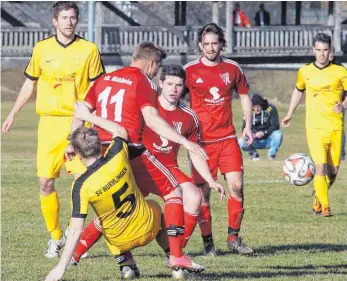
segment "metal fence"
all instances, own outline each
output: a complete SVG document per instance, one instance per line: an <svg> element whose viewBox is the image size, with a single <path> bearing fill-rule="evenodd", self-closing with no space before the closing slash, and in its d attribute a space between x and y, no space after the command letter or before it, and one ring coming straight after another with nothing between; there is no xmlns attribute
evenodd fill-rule
<svg viewBox="0 0 347 281"><path fill-rule="evenodd" d="M333 27L327 26L311 26L274 26L246 28L234 28L232 40L233 44L231 51L241 56L250 56L259 55L263 56L286 55L304 55L311 54L312 43L314 35L321 31L333 36L334 31ZM127 55L131 54L137 44L143 41L152 41L163 47L170 54L181 54L179 53L193 54L197 53L196 42L198 27L189 27L191 26L177 27L181 31L186 39L185 41L181 39L171 32L164 28L159 26L140 26L135 27L129 26L103 26L95 30L95 33L99 32L102 36L97 36L99 42L96 42L102 54L112 54ZM1 55L9 57L20 56L27 56L31 54L34 44L39 41L52 35L53 30L22 27L15 28L3 28L1 31ZM341 34L341 49L347 52L347 25L342 25ZM84 38L88 37L87 28L82 26L78 29L77 33Z"/></svg>

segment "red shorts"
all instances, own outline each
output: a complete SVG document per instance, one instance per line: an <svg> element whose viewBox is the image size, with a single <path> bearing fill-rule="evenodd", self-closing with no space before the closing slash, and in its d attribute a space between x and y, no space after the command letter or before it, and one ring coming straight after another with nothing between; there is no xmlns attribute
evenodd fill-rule
<svg viewBox="0 0 347 281"><path fill-rule="evenodd" d="M229 172L243 172L243 163L242 154L236 137L221 141L207 144L205 143L201 145L205 150L209 158L208 161L209 168L214 179L218 179L217 178L218 167L220 171L223 175ZM201 184L206 182L196 170L192 164L192 176L193 182L197 184Z"/></svg>
<svg viewBox="0 0 347 281"><path fill-rule="evenodd" d="M186 182L191 182L190 178L182 172L179 169L176 163L169 158L165 156L157 158L147 150L142 154L142 155L130 161L130 162L135 180L142 194L146 197L151 193L159 196L163 198L165 196L172 192L179 184Z"/></svg>

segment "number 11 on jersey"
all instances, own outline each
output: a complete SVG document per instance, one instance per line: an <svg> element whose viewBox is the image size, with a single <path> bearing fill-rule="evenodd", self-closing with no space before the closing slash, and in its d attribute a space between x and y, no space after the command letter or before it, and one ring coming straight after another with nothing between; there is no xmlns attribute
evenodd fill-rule
<svg viewBox="0 0 347 281"><path fill-rule="evenodd" d="M125 92L125 89L120 89L117 93L112 96L109 102L109 104L111 104L115 103L114 114L114 121L119 122L121 122L122 112L122 108L123 100ZM101 103L101 117L107 119L107 109L108 101L110 94L112 90L112 87L106 87L105 90L100 93L98 97L98 102Z"/></svg>

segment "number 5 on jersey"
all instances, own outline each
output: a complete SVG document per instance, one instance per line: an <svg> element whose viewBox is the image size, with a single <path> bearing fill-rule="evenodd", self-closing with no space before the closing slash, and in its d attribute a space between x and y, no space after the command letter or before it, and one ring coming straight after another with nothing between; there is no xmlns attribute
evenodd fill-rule
<svg viewBox="0 0 347 281"><path fill-rule="evenodd" d="M110 98L109 104L111 104L115 103L114 114L114 121L119 122L121 122L122 116L122 108L123 100L125 92L125 89L120 89L119 91ZM108 100L112 90L112 87L106 87L104 91L101 92L98 96L98 101L101 105L101 117L107 119L108 119L107 112L108 114L107 110Z"/></svg>

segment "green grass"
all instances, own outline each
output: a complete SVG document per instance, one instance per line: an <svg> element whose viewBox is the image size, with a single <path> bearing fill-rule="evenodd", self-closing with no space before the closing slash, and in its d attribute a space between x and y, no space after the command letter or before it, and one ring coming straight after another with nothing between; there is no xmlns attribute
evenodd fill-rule
<svg viewBox="0 0 347 281"><path fill-rule="evenodd" d="M262 161L252 162L245 155L245 204L246 210L241 232L248 244L254 247L255 253L254 257L245 257L229 254L226 245L227 214L225 201L220 203L217 194L213 194L212 207L214 238L220 255L216 258L207 258L202 255L202 245L199 230L197 228L186 250L196 261L205 265L207 270L190 280L266 280L347 280L346 245L346 198L347 168L346 163L342 163L338 180L329 193L334 216L330 218L316 217L311 216L312 184L302 187L289 186L283 178L282 165L285 158L295 152L308 152L304 132L304 110L300 107L295 115L292 126L284 131L284 141L277 159L270 163L266 158L266 151L261 151ZM11 134L2 136L2 248L2 280L7 281L29 280L33 281L42 280L57 263L58 259L50 260L44 257L48 237L40 210L39 193L36 175L36 133L38 118L34 112L34 104L31 103L24 108L17 118ZM89 257L81 262L79 266L68 271L63 280L89 280L93 281L118 280L120 276L117 264L109 254L105 242L101 241L91 249ZM142 274L141 280L171 280L171 272L164 267L164 256L154 241L149 246L135 250L134 254ZM70 215L69 194L72 179L63 171L61 177L56 184L61 204L61 226L66 227ZM240 103L236 100L234 119L239 134L241 123ZM6 117L12 104L2 103L2 120ZM187 172L187 163L184 158L185 152L181 151L180 159L182 168ZM280 117L284 115L284 108L279 108ZM91 211L88 221L93 215Z"/></svg>

